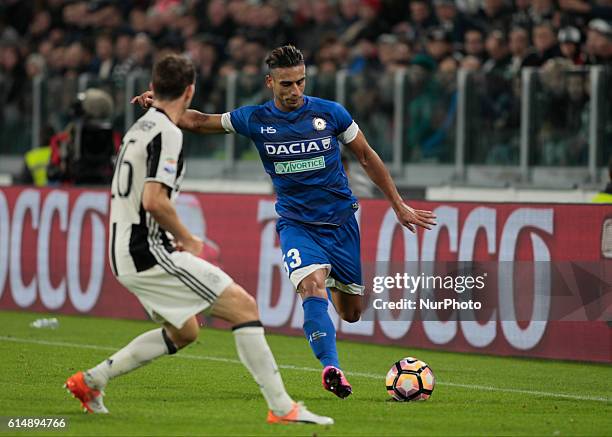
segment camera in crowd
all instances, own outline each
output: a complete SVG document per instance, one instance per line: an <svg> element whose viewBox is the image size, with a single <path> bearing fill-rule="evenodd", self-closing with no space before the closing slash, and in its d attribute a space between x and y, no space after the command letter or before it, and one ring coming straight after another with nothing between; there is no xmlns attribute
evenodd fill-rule
<svg viewBox="0 0 612 437"><path fill-rule="evenodd" d="M79 185L92 185L109 184L112 178L113 164L112 160L115 152L114 137L112 122L114 107L112 98L107 92L95 88L91 88L78 94L72 106L72 119L63 134L52 146L52 158L48 173L48 177L51 182L71 183Z"/></svg>

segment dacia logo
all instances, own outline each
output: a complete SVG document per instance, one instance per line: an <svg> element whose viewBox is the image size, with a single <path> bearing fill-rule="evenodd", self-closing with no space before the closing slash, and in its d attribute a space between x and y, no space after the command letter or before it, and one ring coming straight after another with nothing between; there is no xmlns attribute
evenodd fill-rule
<svg viewBox="0 0 612 437"><path fill-rule="evenodd" d="M312 139L293 142L277 143L264 143L264 145L267 155L274 156L300 155L325 151L330 149L332 137L326 137L322 138Z"/></svg>

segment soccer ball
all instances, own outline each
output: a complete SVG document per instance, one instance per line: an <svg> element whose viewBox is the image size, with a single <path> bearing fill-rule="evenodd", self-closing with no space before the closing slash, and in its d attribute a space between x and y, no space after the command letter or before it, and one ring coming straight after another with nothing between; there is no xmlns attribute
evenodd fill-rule
<svg viewBox="0 0 612 437"><path fill-rule="evenodd" d="M404 401L425 400L429 398L434 390L435 382L435 377L430 367L424 362L412 357L407 357L395 363L388 372L386 378L386 387L389 394L395 401Z"/></svg>

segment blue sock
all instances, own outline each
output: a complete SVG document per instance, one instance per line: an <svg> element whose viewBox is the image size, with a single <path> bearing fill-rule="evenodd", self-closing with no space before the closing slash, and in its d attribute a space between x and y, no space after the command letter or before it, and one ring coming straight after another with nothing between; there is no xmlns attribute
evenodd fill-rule
<svg viewBox="0 0 612 437"><path fill-rule="evenodd" d="M339 368L338 357L336 347L336 334L334 326L328 314L328 299L317 297L309 297L303 301L304 317L304 322L303 327L305 335L315 355L319 360L323 366L334 366Z"/></svg>

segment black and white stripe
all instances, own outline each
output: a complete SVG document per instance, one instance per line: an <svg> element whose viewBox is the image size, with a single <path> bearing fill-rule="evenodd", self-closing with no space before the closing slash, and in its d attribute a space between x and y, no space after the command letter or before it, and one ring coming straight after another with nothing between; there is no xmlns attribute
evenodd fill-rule
<svg viewBox="0 0 612 437"><path fill-rule="evenodd" d="M176 277L190 289L203 299L211 304L219 297L209 288L192 274L188 271L174 263L167 252L163 247L159 225L148 213L147 215L147 226L149 230L148 237L149 245L149 249L159 265L169 274Z"/></svg>

